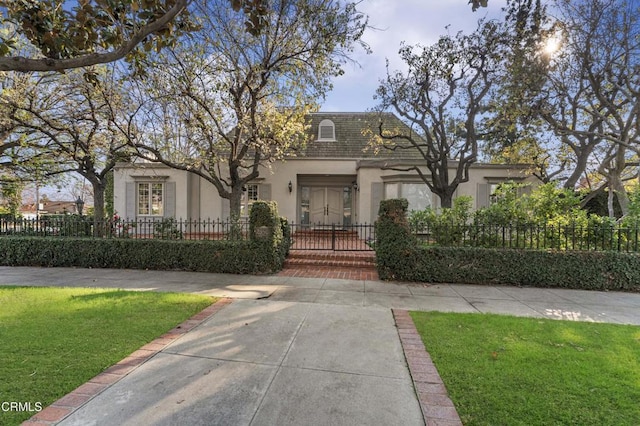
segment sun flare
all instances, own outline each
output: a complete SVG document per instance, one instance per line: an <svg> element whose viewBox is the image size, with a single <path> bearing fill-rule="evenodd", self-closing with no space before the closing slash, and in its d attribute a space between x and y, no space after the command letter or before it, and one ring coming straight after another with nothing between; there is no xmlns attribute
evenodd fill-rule
<svg viewBox="0 0 640 426"><path fill-rule="evenodd" d="M548 55L552 55L558 51L559 50L561 46L561 42L560 38L556 36L552 36L547 39L544 45L543 49L544 53Z"/></svg>

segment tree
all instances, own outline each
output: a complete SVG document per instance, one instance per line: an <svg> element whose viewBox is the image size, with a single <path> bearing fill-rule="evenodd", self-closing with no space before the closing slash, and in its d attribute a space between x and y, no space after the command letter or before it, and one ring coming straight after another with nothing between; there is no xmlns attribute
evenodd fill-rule
<svg viewBox="0 0 640 426"><path fill-rule="evenodd" d="M159 65L144 84L129 91L141 97L140 109L127 128L122 129L141 157L196 174L212 184L223 199L229 200L231 217L239 217L243 187L259 176L261 167L283 157L292 146L303 142L306 127L305 116L330 87L330 78L341 73L341 65L359 40L366 26L366 18L353 5L331 0L279 0L271 2L264 18L267 23L257 37L246 33L242 22L222 7L220 0L209 2L209 8L198 10L198 16L203 18L202 38L184 45L159 60Z"/></svg>
<svg viewBox="0 0 640 426"><path fill-rule="evenodd" d="M472 5L472 10L475 11L480 7L487 7L488 3L488 0L469 0L469 2L468 3Z"/></svg>
<svg viewBox="0 0 640 426"><path fill-rule="evenodd" d="M424 159L424 166L428 171L419 166L401 167L390 167L394 170L416 171L431 191L440 198L442 207L451 207L453 195L458 185L469 180L469 167L478 160L479 142L483 137L479 127L491 89L495 84L502 58L503 29L497 22L483 22L475 32L469 35L443 36L434 45L422 48L418 46L403 46L400 50L400 55L408 68L407 72L389 72L377 91L378 109L382 111L392 108L413 129L410 134L384 128L384 122L379 124L377 137L371 143L387 149L417 149ZM452 165L455 169L454 175L449 176Z"/></svg>
<svg viewBox="0 0 640 426"><path fill-rule="evenodd" d="M0 199L4 201L4 206L0 206L0 213L4 211L12 217L14 218L19 215L22 202L22 196L21 196L24 185L13 176L6 176L0 176Z"/></svg>
<svg viewBox="0 0 640 426"><path fill-rule="evenodd" d="M114 127L112 111L119 108L125 108L115 80L106 70L93 70L100 78L99 83L86 81L81 71L70 71L63 75L57 74L49 74L33 79L32 84L17 96L0 96L0 105L12 110L10 117L15 126L15 131L29 138L29 145L36 148L41 157L55 158L55 168L46 167L44 173L48 175L70 172L75 172L88 180L93 188L95 230L99 232L99 224L104 218L104 195L108 179L108 175L118 161L125 155L126 141ZM42 174L42 165L28 163L22 167L38 168Z"/></svg>
<svg viewBox="0 0 640 426"><path fill-rule="evenodd" d="M541 119L532 113L531 98L537 95L544 84L549 62L549 56L543 47L546 41L552 39L556 29L547 15L546 8L540 0L509 0L503 10L505 14L505 28L504 65L500 82L493 93L487 107L489 112L485 125L488 134L484 150L492 161L509 163L532 164L534 174L545 181L551 178L546 172L551 158L547 152L548 147L541 143L544 139L541 129Z"/></svg>
<svg viewBox="0 0 640 426"><path fill-rule="evenodd" d="M573 189L581 175L588 173L590 166L597 167L598 172L606 178L604 183L609 187L610 205L615 192L623 214L627 214L629 201L624 186L624 180L634 176L636 172L630 172L628 160L640 152L640 130L640 8L633 2L621 0L586 0L576 1L558 0L557 8L564 32L563 45L547 77L547 83L541 93L541 101L537 104L539 113L573 155L573 169L565 182L565 187Z"/></svg>
<svg viewBox="0 0 640 426"><path fill-rule="evenodd" d="M90 0L71 1L59 0L0 0L0 22L2 26L0 33L0 71L59 71L113 62L125 58L139 66L145 52L174 44L182 33L194 30L196 26L190 19L187 9L192 0L132 0L112 1ZM234 11L242 10L246 17L245 30L255 35L262 29L267 0L229 0ZM20 37L25 38L41 53L42 57L27 57L12 54ZM218 6L229 8L229 1Z"/></svg>

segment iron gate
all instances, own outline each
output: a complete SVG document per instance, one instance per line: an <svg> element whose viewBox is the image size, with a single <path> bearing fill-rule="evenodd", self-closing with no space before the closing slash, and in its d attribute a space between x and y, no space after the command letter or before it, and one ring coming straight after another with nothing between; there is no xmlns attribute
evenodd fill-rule
<svg viewBox="0 0 640 426"><path fill-rule="evenodd" d="M292 242L291 250L321 250L344 251L373 251L373 244L375 240L375 228L373 224L364 224L342 225L337 224L327 225L320 224L312 225L290 223Z"/></svg>

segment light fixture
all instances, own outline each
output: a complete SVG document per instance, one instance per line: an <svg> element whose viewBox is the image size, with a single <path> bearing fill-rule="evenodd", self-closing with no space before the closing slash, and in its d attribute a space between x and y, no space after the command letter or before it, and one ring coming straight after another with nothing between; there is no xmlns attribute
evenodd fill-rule
<svg viewBox="0 0 640 426"><path fill-rule="evenodd" d="M288 186L289 193L291 193L293 188L293 186L291 181L289 181Z"/></svg>
<svg viewBox="0 0 640 426"><path fill-rule="evenodd" d="M82 200L79 195L77 199L75 202L76 207L79 215L82 216L84 204L85 204L83 200Z"/></svg>
<svg viewBox="0 0 640 426"><path fill-rule="evenodd" d="M358 186L357 181L353 181L352 184L352 186L354 190L355 191L357 192L358 190Z"/></svg>

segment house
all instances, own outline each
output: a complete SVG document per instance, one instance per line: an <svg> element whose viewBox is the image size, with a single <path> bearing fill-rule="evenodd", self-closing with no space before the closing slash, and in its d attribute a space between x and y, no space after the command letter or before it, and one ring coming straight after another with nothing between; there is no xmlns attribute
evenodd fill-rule
<svg viewBox="0 0 640 426"><path fill-rule="evenodd" d="M35 203L22 205L20 212L21 216L26 219L35 219L44 215L55 215L78 214L78 209L75 201L59 201L41 200L37 207Z"/></svg>
<svg viewBox="0 0 640 426"><path fill-rule="evenodd" d="M276 201L280 214L291 222L301 224L331 224L346 225L358 223L373 223L376 219L381 199L402 197L407 198L411 209L422 209L428 206L438 207L438 198L431 193L415 172L402 172L386 169L390 165L424 164L420 154L414 150L380 150L377 154L369 145L370 136L364 132L378 116L372 113L315 113L310 116L311 142L284 161L276 161L270 169L262 168L258 179L247 185L243 198L242 215L246 216L252 202L259 199ZM214 186L197 175L153 163L120 163L115 167L114 184L114 208L119 215L129 219L171 217L186 219L203 218L227 218L229 214L229 201L218 196ZM469 195L474 198L476 209L488 205L492 191L500 182L519 181L536 182L523 165L473 164L470 170L470 180L458 187L456 196ZM394 114L387 114L384 121L394 126L406 126Z"/></svg>

